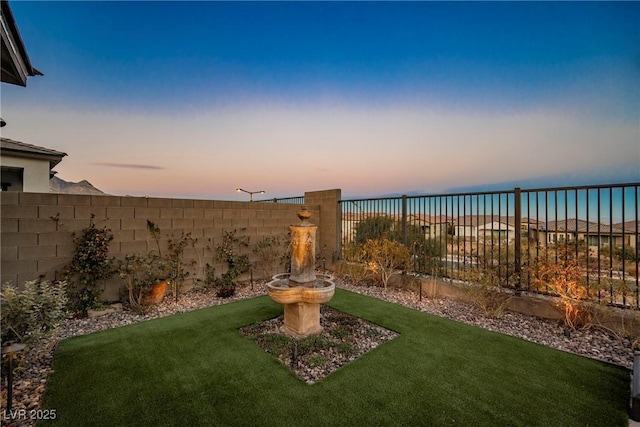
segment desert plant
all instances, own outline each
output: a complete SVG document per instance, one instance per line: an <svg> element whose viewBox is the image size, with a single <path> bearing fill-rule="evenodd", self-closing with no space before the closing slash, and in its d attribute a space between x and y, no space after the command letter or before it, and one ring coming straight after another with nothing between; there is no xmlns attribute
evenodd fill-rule
<svg viewBox="0 0 640 427"><path fill-rule="evenodd" d="M571 259L567 260L559 260L556 262L543 258L537 260L534 265L534 270L530 274L536 284L543 284L547 286L552 294L557 296L555 303L562 310L564 323L568 328L575 329L581 326L588 326L592 316L592 314L585 305L585 301L588 297L587 288L583 282L583 271L576 260Z"/></svg>
<svg viewBox="0 0 640 427"><path fill-rule="evenodd" d="M505 292L504 288L496 278L493 270L484 271L476 269L464 271L463 279L469 283L465 290L472 303L481 310L486 317L493 318L499 318L503 316L507 309L507 305L513 294Z"/></svg>
<svg viewBox="0 0 640 427"><path fill-rule="evenodd" d="M119 261L118 270L120 278L124 281L128 291L128 297L131 308L135 311L143 313L148 311L149 307L144 301L145 296L155 284L169 276L171 269L170 265L157 254L154 252L145 255L141 254L126 255L124 259Z"/></svg>
<svg viewBox="0 0 640 427"><path fill-rule="evenodd" d="M615 337L622 342L627 339L631 348L636 349L640 346L640 318L637 312L633 310L623 309L604 303L594 304L593 311L593 316L591 323L594 328L600 329Z"/></svg>
<svg viewBox="0 0 640 427"><path fill-rule="evenodd" d="M367 280L371 275L371 271L367 268L367 264L361 259L354 261L342 261L339 265L337 271L337 275L344 279L348 279L353 285L358 285L363 284L366 280L369 285L371 280Z"/></svg>
<svg viewBox="0 0 640 427"><path fill-rule="evenodd" d="M177 237L172 234L167 242L167 253L165 257L168 267L170 271L169 276L171 282L173 294L177 301L180 288L185 279L189 277L191 273L188 269L194 267L197 263L195 259L185 262L184 256L184 252L187 247L194 248L198 238L193 238L191 233L183 233Z"/></svg>
<svg viewBox="0 0 640 427"><path fill-rule="evenodd" d="M210 264L206 262L204 274L204 279L199 279L201 278L196 279L196 285L198 289L203 289L211 287L215 284L216 274L216 269Z"/></svg>
<svg viewBox="0 0 640 427"><path fill-rule="evenodd" d="M473 253L484 274L488 277L491 282L499 286L508 287L512 287L516 285L522 276L521 272L517 272L513 256L515 249L514 243L509 243L503 239L497 240L489 240L483 241Z"/></svg>
<svg viewBox="0 0 640 427"><path fill-rule="evenodd" d="M307 360L307 364L312 368L325 366L328 362L326 358L323 355L319 354L312 354L308 356Z"/></svg>
<svg viewBox="0 0 640 427"><path fill-rule="evenodd" d="M285 237L276 235L274 236L264 236L261 240L257 242L252 252L257 255L259 259L259 265L261 268L263 273L266 277L270 277L277 272L277 267L283 265L287 258L289 242Z"/></svg>
<svg viewBox="0 0 640 427"><path fill-rule="evenodd" d="M239 253L245 250L249 245L249 237L242 234L243 229L239 231L235 229L232 231L224 231L222 241L215 247L215 259L219 262L223 262L227 264L227 270L221 275L215 278L214 283L218 289L217 296L225 298L230 297L235 294L237 280L241 275L249 270L250 266L248 255Z"/></svg>
<svg viewBox="0 0 640 427"><path fill-rule="evenodd" d="M613 250L614 256L617 260L622 261L622 260L631 261L638 261L638 255L634 247L628 246L622 247L616 246Z"/></svg>
<svg viewBox="0 0 640 427"><path fill-rule="evenodd" d="M24 283L24 290L19 290L11 285L5 285L0 293L0 313L1 339L3 344L10 342L29 342L52 330L65 319L67 299L66 282L29 281Z"/></svg>
<svg viewBox="0 0 640 427"><path fill-rule="evenodd" d="M442 259L445 253L445 248L441 241L437 239L425 239L423 234L421 239L420 237L413 239L411 246L411 252L413 268L414 271L428 273L434 276L439 275L441 272L443 264Z"/></svg>
<svg viewBox="0 0 640 427"><path fill-rule="evenodd" d="M370 239L363 245L364 256L369 270L378 276L383 285L386 292L389 279L393 273L399 269L403 269L407 268L410 258L410 251L403 245L396 241L392 241L386 238Z"/></svg>
<svg viewBox="0 0 640 427"><path fill-rule="evenodd" d="M153 222L151 220L147 219L146 223L147 229L149 233L156 243L157 250L159 255L162 256L161 247L160 248L161 231L158 225L157 225Z"/></svg>
<svg viewBox="0 0 640 427"><path fill-rule="evenodd" d="M97 227L93 220L94 216L92 213L89 225L81 231L79 235L73 234L73 240L75 248L71 262L64 269L64 275L71 284L68 288L70 309L84 313L89 309L99 306L101 291L97 286L99 281L107 279L115 274L114 259L109 257L109 246L114 237L110 230L106 226Z"/></svg>
<svg viewBox="0 0 640 427"><path fill-rule="evenodd" d="M394 226L394 222L391 217L383 215L377 215L379 216L374 216L364 219L357 224L355 230L355 241L356 245L363 245L368 240L374 240L389 236Z"/></svg>

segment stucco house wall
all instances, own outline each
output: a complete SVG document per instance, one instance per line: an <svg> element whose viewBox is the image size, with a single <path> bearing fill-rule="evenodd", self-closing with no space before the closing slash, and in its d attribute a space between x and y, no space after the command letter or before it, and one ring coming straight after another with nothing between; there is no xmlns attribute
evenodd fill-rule
<svg viewBox="0 0 640 427"><path fill-rule="evenodd" d="M24 158L16 157L3 154L0 158L0 166L5 167L16 168L23 169L23 181L20 189L15 188L20 183L12 183L12 188L9 188L9 191L20 191L38 193L44 193L49 192L50 164L49 160Z"/></svg>

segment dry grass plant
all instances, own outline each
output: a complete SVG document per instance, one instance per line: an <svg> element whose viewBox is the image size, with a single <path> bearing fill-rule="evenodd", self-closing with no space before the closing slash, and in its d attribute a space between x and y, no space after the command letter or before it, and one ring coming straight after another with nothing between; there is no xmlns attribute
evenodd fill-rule
<svg viewBox="0 0 640 427"><path fill-rule="evenodd" d="M628 340L632 349L640 349L640 318L638 313L632 310L622 309L605 304L598 304L593 307L591 323L592 327L602 330L621 341Z"/></svg>
<svg viewBox="0 0 640 427"><path fill-rule="evenodd" d="M605 331L620 340L628 339L632 348L640 348L640 313L634 310L618 307L614 304L626 300L629 290L625 283L618 280L606 279L599 284L606 289L602 291L609 293L614 305L609 304L607 300L600 300L600 304L594 304L592 310L593 316L591 322L594 327Z"/></svg>
<svg viewBox="0 0 640 427"><path fill-rule="evenodd" d="M486 317L493 318L500 318L505 314L509 300L512 298L512 294L507 292L499 283L491 270L485 271L475 269L466 271L463 274L464 279L469 285L464 289L473 304L481 310Z"/></svg>
<svg viewBox="0 0 640 427"><path fill-rule="evenodd" d="M365 283L370 285L372 276L371 277L371 272L367 267L367 265L363 262L344 261L340 263L336 272L338 276L351 282L352 284L357 286Z"/></svg>

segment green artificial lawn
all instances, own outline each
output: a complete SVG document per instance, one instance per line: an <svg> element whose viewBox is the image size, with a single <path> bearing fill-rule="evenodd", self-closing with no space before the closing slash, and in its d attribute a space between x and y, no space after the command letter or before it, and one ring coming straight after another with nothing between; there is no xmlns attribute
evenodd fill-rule
<svg viewBox="0 0 640 427"><path fill-rule="evenodd" d="M266 296L176 315L65 340L58 346L42 409L56 409L56 425L81 426L177 426L196 425L219 426L419 426L624 426L628 426L629 373L623 369L364 296L338 289L328 305L398 332L401 336L384 344L313 385L307 385L285 366L237 331L238 327L278 316L284 309Z"/></svg>

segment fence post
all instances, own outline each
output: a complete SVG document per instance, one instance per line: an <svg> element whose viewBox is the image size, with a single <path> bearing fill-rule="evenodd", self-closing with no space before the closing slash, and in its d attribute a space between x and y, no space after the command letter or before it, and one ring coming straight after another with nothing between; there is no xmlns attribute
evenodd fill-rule
<svg viewBox="0 0 640 427"><path fill-rule="evenodd" d="M407 245L407 196L403 194L402 199L402 241L405 246Z"/></svg>
<svg viewBox="0 0 640 427"><path fill-rule="evenodd" d="M522 229L521 206L521 188L517 187L514 190L514 199L515 207L514 211L515 219L514 217L515 228L514 267L514 271L516 278L515 289L516 287L516 293L519 293L521 289L521 247Z"/></svg>

